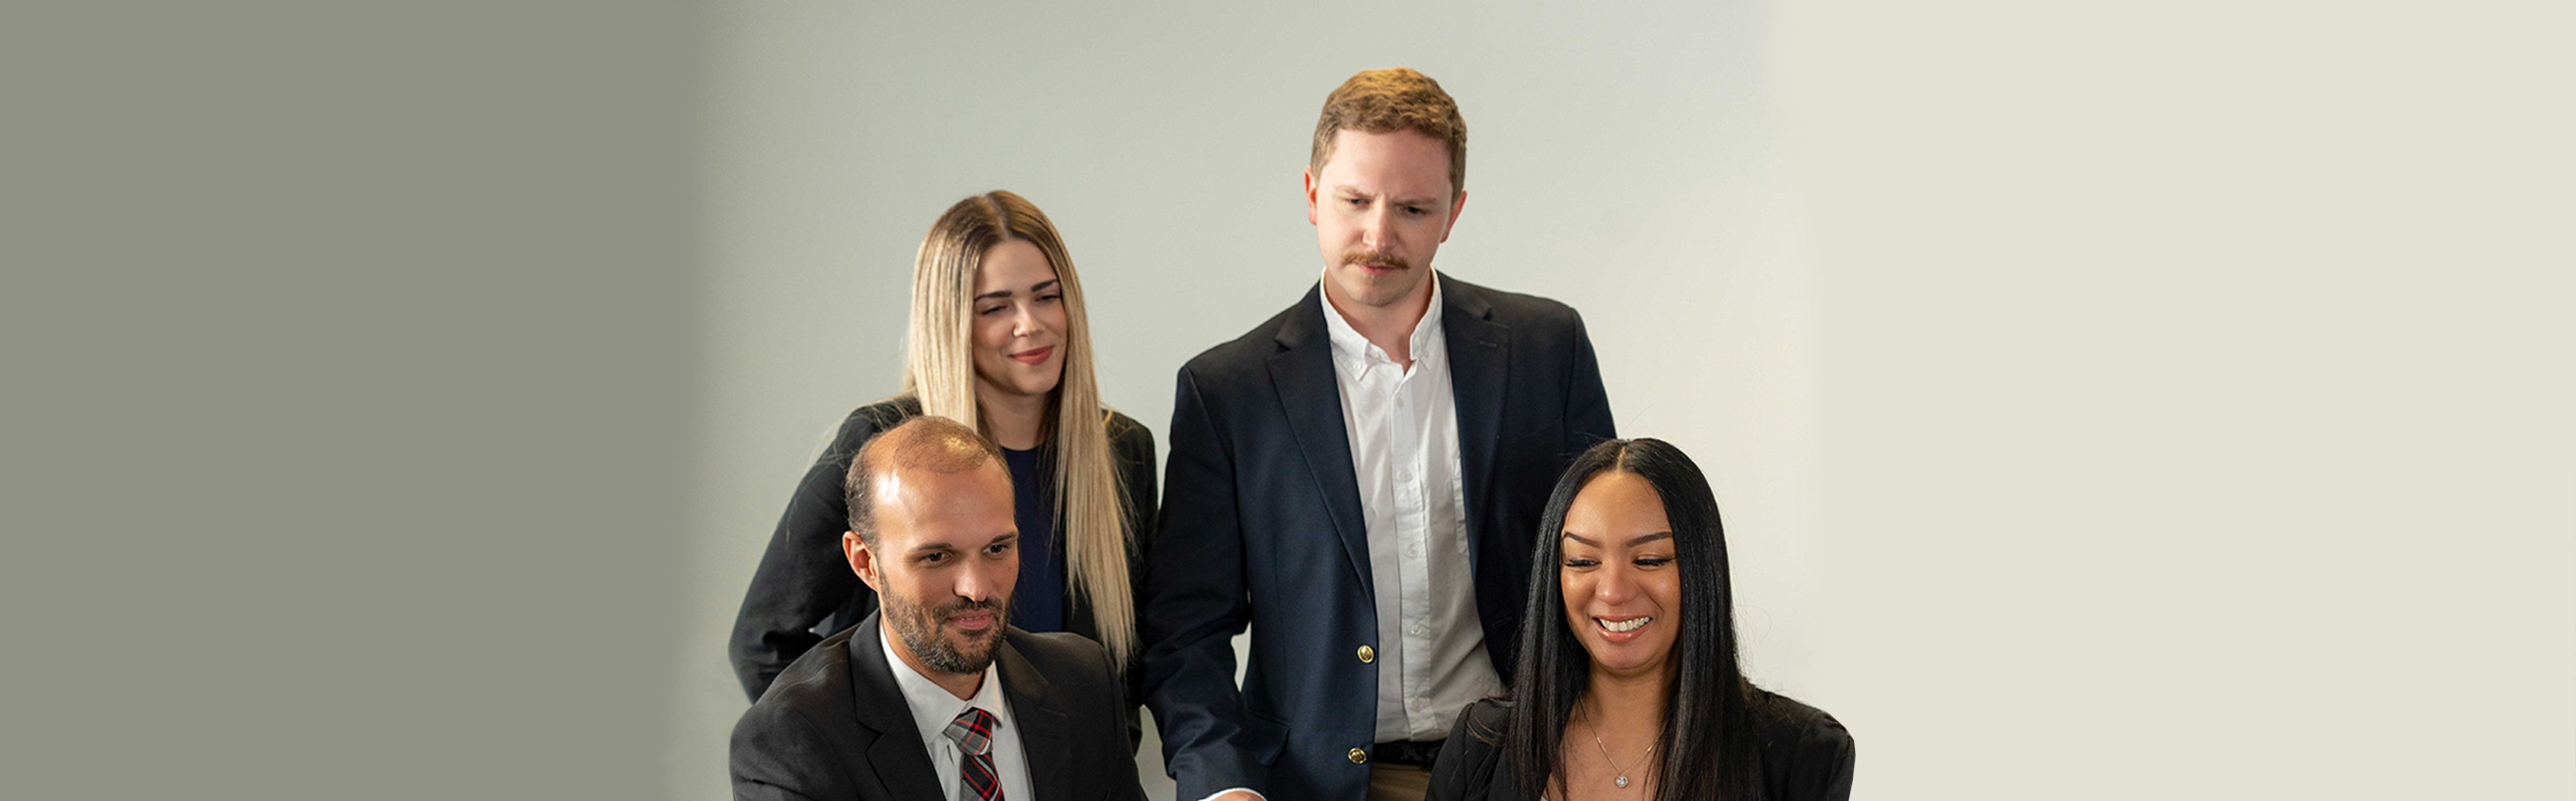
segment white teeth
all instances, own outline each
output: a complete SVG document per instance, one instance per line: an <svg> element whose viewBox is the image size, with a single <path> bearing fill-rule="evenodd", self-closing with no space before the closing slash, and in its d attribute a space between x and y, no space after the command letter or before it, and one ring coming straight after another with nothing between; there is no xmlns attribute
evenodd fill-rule
<svg viewBox="0 0 2576 801"><path fill-rule="evenodd" d="M1596 622L1607 630L1614 632L1624 632L1636 630L1654 619L1650 617L1641 617L1622 622L1613 622L1595 617Z"/></svg>

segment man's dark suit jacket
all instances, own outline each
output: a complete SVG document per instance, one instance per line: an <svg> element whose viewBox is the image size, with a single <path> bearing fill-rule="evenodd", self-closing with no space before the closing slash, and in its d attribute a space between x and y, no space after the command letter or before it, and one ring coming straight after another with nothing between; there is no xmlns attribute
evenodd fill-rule
<svg viewBox="0 0 2576 801"><path fill-rule="evenodd" d="M1276 801L1356 799L1364 796L1368 767L1353 757L1374 747L1379 663L1357 655L1379 641L1368 541L1318 287L1282 314L1190 361L1179 373L1160 533L1149 561L1145 687L1180 799L1191 801L1230 787L1249 787ZM1560 471L1582 448L1615 434L1593 351L1577 313L1552 300L1479 287L1442 274L1443 318L1457 420L1465 521L1478 611L1496 670L1508 681L1538 517ZM1249 673L1238 691L1230 639L1251 624Z"/></svg>
<svg viewBox="0 0 2576 801"><path fill-rule="evenodd" d="M737 800L862 799L869 801L938 801L946 796L881 645L878 615L871 614L856 626L831 636L790 665L738 722L731 739L731 774ZM1068 633L1036 634L1010 627L995 657L1003 694L1018 727L1035 798L1010 801L1140 801L1143 797L1126 735L1122 686L1112 679L1107 652L1094 642Z"/></svg>

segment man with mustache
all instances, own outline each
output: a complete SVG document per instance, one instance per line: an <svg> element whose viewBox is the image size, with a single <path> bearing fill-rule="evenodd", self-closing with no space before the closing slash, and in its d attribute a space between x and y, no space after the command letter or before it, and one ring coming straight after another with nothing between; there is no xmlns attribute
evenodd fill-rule
<svg viewBox="0 0 2576 801"><path fill-rule="evenodd" d="M851 568L880 598L880 610L814 647L787 667L738 723L732 735L731 773L737 799L958 799L1026 801L1075 798L1142 799L1127 739L1124 692L1104 648L1076 634L1027 632L1006 625L1019 559L1012 482L999 449L972 430L944 417L912 418L872 439L854 459L844 486L850 520L841 546Z"/></svg>
<svg viewBox="0 0 2576 801"><path fill-rule="evenodd" d="M1421 798L1430 760L1461 708L1506 686L1537 520L1559 470L1590 443L1615 435L1593 350L1577 313L1553 300L1483 288L1433 270L1433 257L1464 209L1465 127L1453 101L1430 77L1399 67L1358 73L1328 96L1317 126L1302 186L1324 266L1319 286L1278 316L1192 360L1179 372L1161 525L1148 567L1144 682L1181 800ZM1248 671L1238 689L1231 637L1250 626Z"/></svg>

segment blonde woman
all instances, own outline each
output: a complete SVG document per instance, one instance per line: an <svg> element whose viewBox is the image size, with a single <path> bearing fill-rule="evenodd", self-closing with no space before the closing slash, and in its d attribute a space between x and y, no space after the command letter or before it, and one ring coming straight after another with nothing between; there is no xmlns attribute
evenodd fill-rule
<svg viewBox="0 0 2576 801"><path fill-rule="evenodd" d="M1043 212L1015 193L996 191L959 201L936 221L919 249L915 270L903 391L892 399L856 408L800 483L775 531L745 599L730 642L731 659L744 689L756 701L778 674L827 635L857 623L877 609L877 598L853 573L840 547L849 519L843 484L852 458L873 436L912 416L930 414L962 421L1001 447L1014 482L1021 557L1009 622L1028 631L1073 631L1105 645L1116 668L1128 676L1139 648L1136 599L1146 532L1156 512L1153 435L1135 420L1104 407L1098 397L1082 290L1060 236Z"/></svg>

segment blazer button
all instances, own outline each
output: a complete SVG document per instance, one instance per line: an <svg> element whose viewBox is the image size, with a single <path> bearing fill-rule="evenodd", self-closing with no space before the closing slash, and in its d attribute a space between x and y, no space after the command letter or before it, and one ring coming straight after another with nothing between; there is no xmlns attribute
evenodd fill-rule
<svg viewBox="0 0 2576 801"><path fill-rule="evenodd" d="M1357 656L1360 661L1364 663L1373 663L1376 653L1372 646L1363 645L1358 647L1357 652Z"/></svg>
<svg viewBox="0 0 2576 801"><path fill-rule="evenodd" d="M1351 762L1357 764L1365 764L1368 760L1368 755L1364 750L1357 748L1351 748L1348 753L1348 757Z"/></svg>

